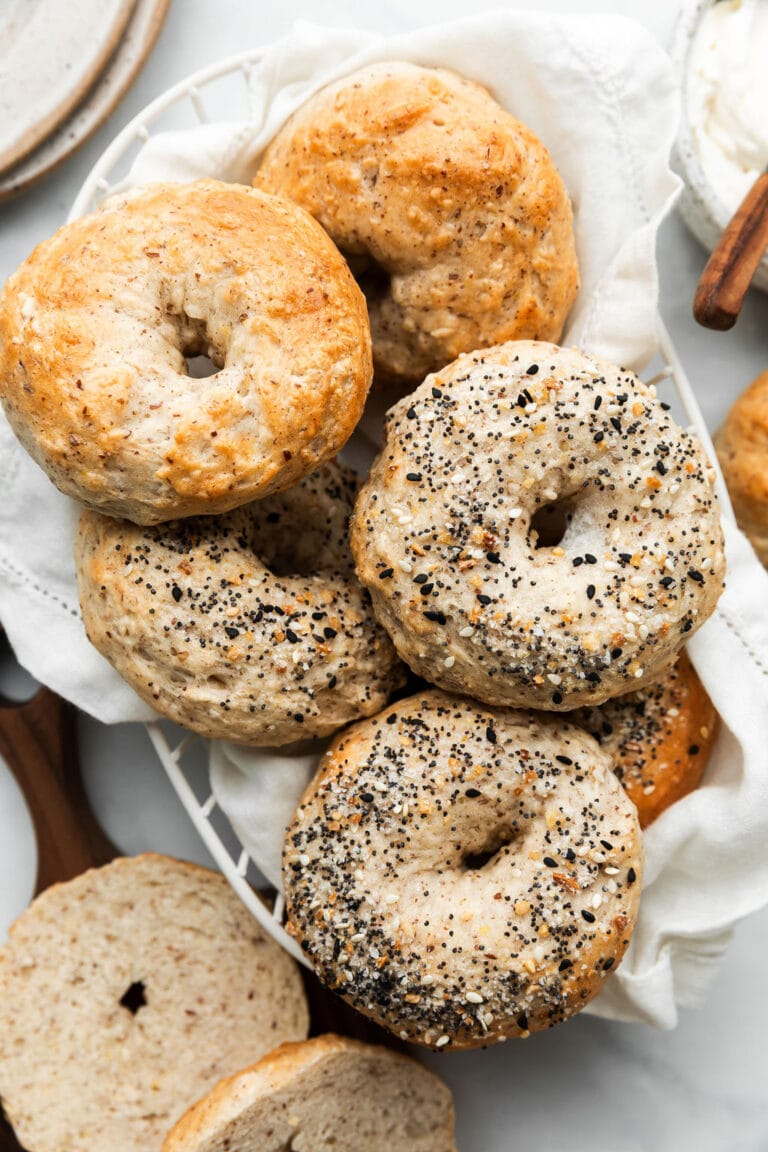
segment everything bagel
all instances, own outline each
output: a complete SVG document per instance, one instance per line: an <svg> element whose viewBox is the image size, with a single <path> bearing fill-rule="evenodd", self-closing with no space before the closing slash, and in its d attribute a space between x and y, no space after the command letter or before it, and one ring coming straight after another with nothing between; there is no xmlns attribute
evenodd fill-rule
<svg viewBox="0 0 768 1152"><path fill-rule="evenodd" d="M591 733L613 760L613 769L637 809L641 827L645 828L671 805L696 788L701 781L719 728L719 716L684 650L675 665L659 680L640 691L613 698L598 706L576 710L568 718Z"/></svg>
<svg viewBox="0 0 768 1152"><path fill-rule="evenodd" d="M637 914L642 866L642 844L636 812L610 768L610 759L589 735L561 718L489 708L432 689L404 700L348 730L334 741L305 793L285 838L283 870L289 925L322 980L356 1008L407 1040L433 1047L472 1047L546 1028L573 1015L593 997L624 954Z"/></svg>
<svg viewBox="0 0 768 1152"><path fill-rule="evenodd" d="M366 594L354 576L347 540L347 522L357 484L352 472L332 461L294 488L219 517L200 517L144 528L86 511L81 519L76 545L80 601L88 638L155 710L203 735L259 745L280 745L311 736L327 735L353 719L378 711L404 676L385 632L374 620Z"/></svg>
<svg viewBox="0 0 768 1152"><path fill-rule="evenodd" d="M513 342L460 358L389 410L383 446L355 506L351 539L359 576L371 592L375 611L410 668L438 686L494 704L565 710L644 687L670 666L681 646L710 615L722 590L725 562L713 471L697 441L675 423L652 389L631 373L584 353L539 342Z"/></svg>

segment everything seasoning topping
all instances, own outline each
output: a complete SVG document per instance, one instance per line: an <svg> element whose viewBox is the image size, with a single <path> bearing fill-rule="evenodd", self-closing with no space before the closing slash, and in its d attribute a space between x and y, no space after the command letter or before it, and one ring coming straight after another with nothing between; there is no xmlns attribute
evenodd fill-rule
<svg viewBox="0 0 768 1152"><path fill-rule="evenodd" d="M706 765L706 755L697 764L696 759L703 748L709 749L717 731L717 715L695 674L684 652L661 679L637 691L608 700L598 706L578 709L568 718L594 736L614 761L614 771L637 806L642 824L646 826L666 807L694 787Z"/></svg>
<svg viewBox="0 0 768 1152"><path fill-rule="evenodd" d="M111 618L125 617L130 623L129 643L116 641L110 659L131 659L134 686L145 697L197 731L201 722L268 743L327 731L381 706L402 677L386 633L374 620L367 594L355 578L346 527L357 487L353 474L336 463L326 465L295 488L217 517L192 518L145 528L100 518L85 521L87 546L96 555L109 549L111 578L98 601ZM201 707L202 692L210 703Z"/></svg>
<svg viewBox="0 0 768 1152"><path fill-rule="evenodd" d="M374 596L377 612L416 672L448 689L500 704L528 704L563 709L597 701L653 680L679 646L710 614L722 588L724 565L722 533L713 488L713 475L699 444L673 421L653 389L628 372L577 352L545 344L519 342L462 357L427 381L388 414L385 444L358 501L353 519L353 546L360 575ZM417 575L430 607L424 612L413 580ZM392 580L381 581L381 567L393 568Z"/></svg>
<svg viewBox="0 0 768 1152"><path fill-rule="evenodd" d="M571 1015L598 991L605 972L622 957L635 918L639 885L629 892L629 875L638 878L642 851L635 813L595 743L572 724L530 713L484 709L431 689L402 702L378 717L353 727L332 745L286 836L284 874L290 927L323 980L364 1013L384 1019L397 1035L437 1048L440 1038L483 1043L551 1025Z"/></svg>

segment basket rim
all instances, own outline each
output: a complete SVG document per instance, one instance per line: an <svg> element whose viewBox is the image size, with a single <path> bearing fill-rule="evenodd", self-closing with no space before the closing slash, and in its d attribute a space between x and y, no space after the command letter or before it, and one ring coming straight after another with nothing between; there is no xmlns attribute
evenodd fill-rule
<svg viewBox="0 0 768 1152"><path fill-rule="evenodd" d="M155 121L161 114L180 101L188 97L194 100L197 90L231 73L243 71L247 80L250 69L260 61L267 50L267 46L261 45L244 52L233 54L191 73L161 93L141 109L112 140L94 164L82 184L68 215L68 221L84 214L91 208L93 199L101 192L105 191L106 177L116 163L137 140L147 141L148 137L147 126Z"/></svg>
<svg viewBox="0 0 768 1152"><path fill-rule="evenodd" d="M266 932L304 967L311 968L308 960L283 924L284 903L280 894L273 912L258 896L246 877L249 860L259 869L259 861L250 856L234 826L230 825L241 850L239 857L233 857L210 821L211 811L218 806L212 793L201 804L186 778L182 761L189 739L203 739L190 733L175 748L167 739L156 719L146 725L154 750L181 804L216 863L240 898ZM249 82L251 69L261 61L269 46L261 45L243 52L230 55L193 72L161 93L141 109L114 138L94 164L82 185L70 212L70 220L91 210L97 201L112 189L108 177L118 162L137 141L147 142L150 138L149 126L171 107L185 100L191 101L199 123L218 123L219 119L208 121L200 96L201 90L228 75L241 71ZM736 523L710 434L671 337L657 308L656 349L665 366L659 377L671 379L686 416L708 455L717 476L716 485L722 516Z"/></svg>

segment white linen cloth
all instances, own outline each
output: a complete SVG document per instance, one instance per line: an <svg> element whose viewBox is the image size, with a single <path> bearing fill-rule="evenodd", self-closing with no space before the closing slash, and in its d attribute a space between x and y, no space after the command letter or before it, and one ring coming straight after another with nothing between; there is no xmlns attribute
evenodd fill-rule
<svg viewBox="0 0 768 1152"><path fill-rule="evenodd" d="M488 86L497 99L543 138L562 174L574 202L582 287L563 339L640 370L656 350L657 289L654 248L658 225L674 199L678 183L667 165L678 116L676 87L669 60L646 31L621 17L570 17L510 11L387 38L302 24L266 52L252 75L249 117L151 137L138 155L124 185L210 176L248 183L261 149L292 111L323 83L374 60L400 59L455 69ZM768 902L768 617L768 579L742 535L727 524L728 586L715 615L690 643L691 656L724 721L703 787L665 813L646 834L647 863L640 918L626 959L588 1010L607 1017L674 1026L678 1005L698 1002L738 919ZM17 444L4 420L0 420L0 617L21 662L37 677L101 721L146 720L153 714L87 642L79 615L71 549L78 508L57 492ZM212 745L212 787L246 846L277 885L282 832L317 758L311 751L272 753Z"/></svg>

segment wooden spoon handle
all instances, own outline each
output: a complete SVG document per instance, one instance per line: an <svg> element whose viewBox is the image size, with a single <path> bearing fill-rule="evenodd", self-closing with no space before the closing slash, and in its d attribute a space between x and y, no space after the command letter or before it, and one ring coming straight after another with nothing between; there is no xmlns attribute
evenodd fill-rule
<svg viewBox="0 0 768 1152"><path fill-rule="evenodd" d="M70 879L88 868L106 863L117 854L90 811L78 769L75 710L46 688L41 688L33 698L24 704L0 704L0 754L14 773L31 813L37 841L38 856L37 893L55 882Z"/></svg>
<svg viewBox="0 0 768 1152"><path fill-rule="evenodd" d="M768 242L768 170L757 179L737 210L714 249L699 281L693 307L694 318L703 326L718 330L728 330L736 323L744 298Z"/></svg>

